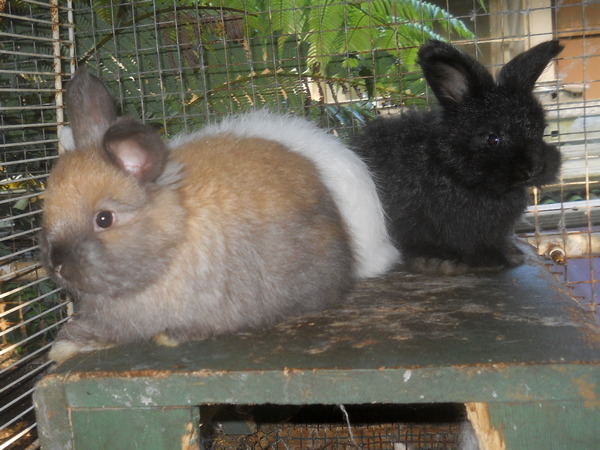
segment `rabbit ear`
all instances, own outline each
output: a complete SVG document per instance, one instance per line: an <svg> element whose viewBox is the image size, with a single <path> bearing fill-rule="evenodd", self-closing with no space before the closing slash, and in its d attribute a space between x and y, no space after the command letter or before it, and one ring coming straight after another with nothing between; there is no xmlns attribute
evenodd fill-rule
<svg viewBox="0 0 600 450"><path fill-rule="evenodd" d="M121 119L108 129L104 137L103 145L109 160L126 173L134 176L142 181L153 182L161 175L167 162L168 150L159 136L151 127L131 119Z"/></svg>
<svg viewBox="0 0 600 450"><path fill-rule="evenodd" d="M422 68L425 78L441 105L447 107L452 107L462 102L467 95L476 95L489 91L494 85L493 79L484 66L451 45L442 41L432 40L422 45L418 53L418 61Z"/></svg>
<svg viewBox="0 0 600 450"><path fill-rule="evenodd" d="M529 92L533 90L535 83L551 60L560 53L563 48L557 39L539 44L524 52L518 55L505 65L500 71L497 78L498 86L505 88L519 90Z"/></svg>
<svg viewBox="0 0 600 450"><path fill-rule="evenodd" d="M73 140L76 147L81 148L99 145L104 134L116 118L116 111L112 97L101 80L87 72L86 68L79 68L67 86L66 97L66 104L73 134Z"/></svg>

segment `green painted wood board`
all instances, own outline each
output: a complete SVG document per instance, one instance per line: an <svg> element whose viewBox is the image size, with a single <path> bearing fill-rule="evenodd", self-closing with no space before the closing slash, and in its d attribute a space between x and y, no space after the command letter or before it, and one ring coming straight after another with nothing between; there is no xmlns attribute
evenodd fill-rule
<svg viewBox="0 0 600 450"><path fill-rule="evenodd" d="M597 450L600 446L600 415L597 408L582 407L580 402L535 402L533 403L494 403L489 405L491 422L496 428L502 431L507 449Z"/></svg>
<svg viewBox="0 0 600 450"><path fill-rule="evenodd" d="M109 407L138 409L189 406L207 403L253 404L270 403L289 404L487 402L498 404L509 402L572 402L589 408L597 418L599 391L600 332L593 322L540 265L533 261L527 265L503 272L446 278L419 276L397 271L385 277L361 283L346 302L322 313L295 318L267 329L250 331L181 345L177 348L162 348L149 343L136 343L76 357L60 366L39 384L35 395L37 404L47 404L50 397L65 403L69 413Z"/></svg>
<svg viewBox="0 0 600 450"><path fill-rule="evenodd" d="M72 425L75 431L74 447L80 449L108 450L123 449L131 450L136 448L142 450L192 447L198 444L198 436L197 429L199 416L194 409L184 408L107 409L97 409L75 410L71 414ZM133 440L127 438L134 432L137 438Z"/></svg>

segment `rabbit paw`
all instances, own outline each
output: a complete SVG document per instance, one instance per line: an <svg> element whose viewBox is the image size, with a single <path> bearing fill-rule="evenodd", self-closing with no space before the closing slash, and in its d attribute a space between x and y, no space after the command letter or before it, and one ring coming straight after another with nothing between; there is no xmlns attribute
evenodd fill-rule
<svg viewBox="0 0 600 450"><path fill-rule="evenodd" d="M173 338L167 335L167 334L163 332L157 334L152 337L153 342L158 345L166 347L175 347L179 346L180 342Z"/></svg>
<svg viewBox="0 0 600 450"><path fill-rule="evenodd" d="M441 275L450 276L463 275L469 271L469 267L465 264L458 262L439 258L417 257L411 260L408 264L409 269L416 272L433 275Z"/></svg>
<svg viewBox="0 0 600 450"><path fill-rule="evenodd" d="M523 252L516 245L512 244L507 247L505 252L505 256L507 260L510 267L515 267L520 265L525 262L525 256Z"/></svg>
<svg viewBox="0 0 600 450"><path fill-rule="evenodd" d="M48 355L50 359L54 361L59 364L79 353L79 345L72 341L64 340L54 342L50 351Z"/></svg>
<svg viewBox="0 0 600 450"><path fill-rule="evenodd" d="M93 352L91 351L106 349L114 346L110 344L102 344L98 342L85 342L85 343L69 340L59 340L54 342L48 356L52 360L59 364L71 358L79 353Z"/></svg>

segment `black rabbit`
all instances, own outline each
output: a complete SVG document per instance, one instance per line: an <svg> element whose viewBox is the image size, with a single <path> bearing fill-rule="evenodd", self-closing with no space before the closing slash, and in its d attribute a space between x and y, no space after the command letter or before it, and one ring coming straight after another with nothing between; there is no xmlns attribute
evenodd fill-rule
<svg viewBox="0 0 600 450"><path fill-rule="evenodd" d="M544 42L515 57L500 70L495 81L482 64L447 43L433 40L424 44L419 50L418 59L426 79L439 103L439 107L428 111L410 110L395 118L381 118L370 122L354 143L355 151L366 160L374 174L389 220L390 234L403 254L405 264L410 270L446 274L461 273L470 268L497 268L519 265L523 260L523 254L510 242L514 224L527 206L527 187L547 184L556 180L562 158L557 148L544 142L545 114L541 104L532 93L536 81L548 64L563 48L557 41Z"/></svg>

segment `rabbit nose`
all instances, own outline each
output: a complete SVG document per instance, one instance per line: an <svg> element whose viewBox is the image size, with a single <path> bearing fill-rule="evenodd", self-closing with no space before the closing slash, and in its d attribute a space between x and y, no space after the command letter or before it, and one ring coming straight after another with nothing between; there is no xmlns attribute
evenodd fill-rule
<svg viewBox="0 0 600 450"><path fill-rule="evenodd" d="M63 270L64 266L63 266L67 251L66 253L64 247L60 246L56 246L50 250L50 254L50 258L49 258L51 270L58 275L62 275Z"/></svg>
<svg viewBox="0 0 600 450"><path fill-rule="evenodd" d="M81 277L81 268L73 261L76 249L69 243L52 246L50 250L49 261L50 269L55 276L63 282L70 284L76 283Z"/></svg>
<svg viewBox="0 0 600 450"><path fill-rule="evenodd" d="M59 263L57 264L53 264L52 268L53 270L56 274L60 274L62 270L63 265L61 264L63 263Z"/></svg>
<svg viewBox="0 0 600 450"><path fill-rule="evenodd" d="M513 179L515 185L523 185L529 183L535 174L535 165L532 161L526 160L522 160L515 165L513 169Z"/></svg>

